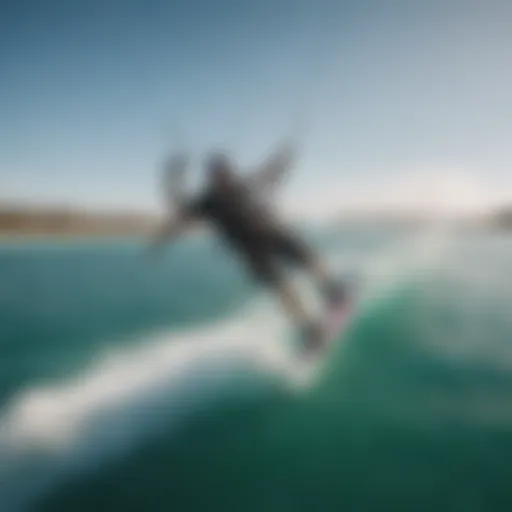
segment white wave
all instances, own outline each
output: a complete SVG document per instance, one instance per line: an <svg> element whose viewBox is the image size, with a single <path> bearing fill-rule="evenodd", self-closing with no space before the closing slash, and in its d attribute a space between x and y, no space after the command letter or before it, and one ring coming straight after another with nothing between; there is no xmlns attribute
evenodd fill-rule
<svg viewBox="0 0 512 512"><path fill-rule="evenodd" d="M14 510L25 499L63 477L132 449L137 442L159 429L169 430L197 408L231 385L242 369L245 376L256 375L263 370L280 374L286 357L285 346L276 342L285 339L287 326L283 318L269 305L251 308L235 320L186 332L157 335L143 345L107 354L73 379L47 386L30 388L19 394L0 418L0 510Z"/></svg>

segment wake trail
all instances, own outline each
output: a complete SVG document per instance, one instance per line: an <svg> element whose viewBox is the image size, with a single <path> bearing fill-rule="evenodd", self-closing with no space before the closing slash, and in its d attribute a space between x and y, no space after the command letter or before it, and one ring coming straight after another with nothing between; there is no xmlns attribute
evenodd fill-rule
<svg viewBox="0 0 512 512"><path fill-rule="evenodd" d="M262 304L251 307L235 319L193 330L155 335L138 347L109 353L74 378L47 386L34 386L23 391L13 399L0 418L0 510L15 510L25 500L61 479L126 453L149 436L163 430L170 432L197 411L231 388L243 394L240 378L251 381L261 380L261 372L278 374L277 360L285 361L286 355L275 341L285 339L287 325L272 308Z"/></svg>

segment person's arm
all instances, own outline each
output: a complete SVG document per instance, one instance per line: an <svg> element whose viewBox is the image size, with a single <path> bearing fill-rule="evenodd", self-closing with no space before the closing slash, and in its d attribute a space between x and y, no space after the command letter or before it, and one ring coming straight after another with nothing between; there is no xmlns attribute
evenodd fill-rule
<svg viewBox="0 0 512 512"><path fill-rule="evenodd" d="M282 180L296 160L296 148L290 143L286 143L279 148L264 161L257 171L249 175L247 182L251 188L255 188L262 192L274 187Z"/></svg>

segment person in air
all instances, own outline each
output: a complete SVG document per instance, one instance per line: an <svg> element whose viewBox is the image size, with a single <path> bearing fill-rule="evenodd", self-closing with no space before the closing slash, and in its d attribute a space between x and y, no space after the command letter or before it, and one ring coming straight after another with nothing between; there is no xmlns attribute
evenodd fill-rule
<svg viewBox="0 0 512 512"><path fill-rule="evenodd" d="M214 153L208 157L205 164L207 181L204 189L197 197L181 198L174 214L164 222L151 247L153 252L185 233L199 221L208 221L226 243L236 252L245 263L254 280L271 289L279 298L284 310L303 334L307 350L318 348L322 342L322 324L307 313L300 298L283 270L285 266L294 265L310 273L319 287L327 307L341 303L345 298L345 289L339 282L331 277L320 258L305 241L279 220L266 200L293 163L294 150L290 145L286 145L269 158L257 171L246 176L238 172L234 163L223 153Z"/></svg>

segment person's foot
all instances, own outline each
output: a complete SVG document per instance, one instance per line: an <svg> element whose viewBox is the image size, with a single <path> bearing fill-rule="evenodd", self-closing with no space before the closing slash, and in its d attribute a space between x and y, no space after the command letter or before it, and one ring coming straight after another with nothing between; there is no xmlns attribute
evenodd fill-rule
<svg viewBox="0 0 512 512"><path fill-rule="evenodd" d="M336 281L332 280L327 283L324 288L323 293L326 302L329 307L338 305L342 303L346 300L347 296L347 291L346 287L343 283Z"/></svg>
<svg viewBox="0 0 512 512"><path fill-rule="evenodd" d="M311 323L304 327L302 335L305 351L308 354L315 352L320 349L321 349L324 343L323 336L323 328L321 324L315 323Z"/></svg>

